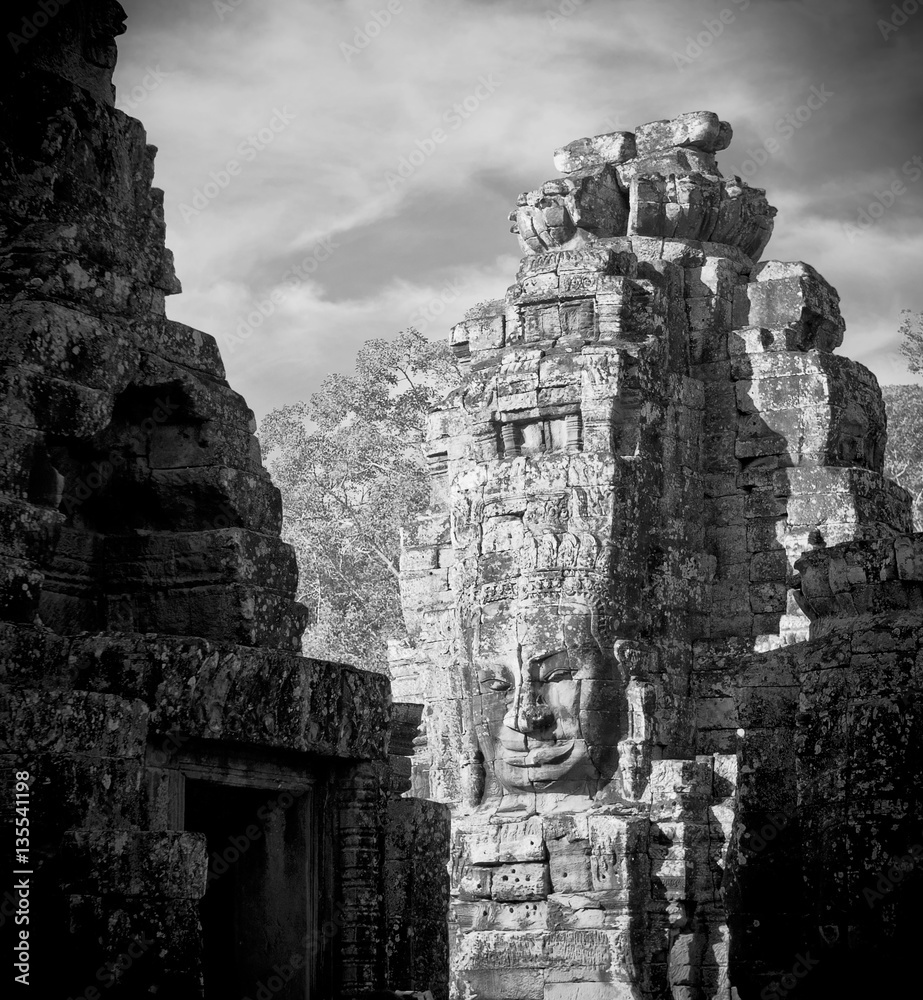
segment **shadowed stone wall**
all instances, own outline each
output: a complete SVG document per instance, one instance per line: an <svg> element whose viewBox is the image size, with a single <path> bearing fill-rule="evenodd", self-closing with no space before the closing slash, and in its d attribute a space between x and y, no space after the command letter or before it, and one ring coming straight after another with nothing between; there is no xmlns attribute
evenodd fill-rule
<svg viewBox="0 0 923 1000"><path fill-rule="evenodd" d="M141 996L202 997L219 995L344 996L388 984L445 990L445 927L422 910L440 899L440 844L447 842L444 808L398 798L408 784L389 764L390 693L384 677L298 656L306 612L294 599L297 571L293 552L280 540L281 500L261 462L253 413L228 385L214 338L165 317L164 298L180 290L165 243L161 192L151 187L154 155L141 124L113 107L114 38L125 28L118 3L70 1L38 19L35 4L6 4L2 33L15 58L4 58L0 104L0 308L2 371L0 402L0 761L3 765L3 827L13 830L11 775L27 770L31 802L31 986L42 997ZM398 968L389 957L419 916L418 935ZM399 863L404 895L384 901L386 883ZM5 896L2 923L15 929Z"/></svg>

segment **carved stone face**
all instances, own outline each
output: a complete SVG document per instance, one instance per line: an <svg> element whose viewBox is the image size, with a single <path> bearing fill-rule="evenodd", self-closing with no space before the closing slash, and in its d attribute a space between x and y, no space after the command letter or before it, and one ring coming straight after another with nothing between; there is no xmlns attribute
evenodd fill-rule
<svg viewBox="0 0 923 1000"><path fill-rule="evenodd" d="M475 712L479 744L489 771L503 789L509 792L593 794L599 784L611 778L617 764L617 744L621 731L623 689L612 654L601 645L597 620L585 606L500 607L487 607L471 648L476 684Z"/></svg>

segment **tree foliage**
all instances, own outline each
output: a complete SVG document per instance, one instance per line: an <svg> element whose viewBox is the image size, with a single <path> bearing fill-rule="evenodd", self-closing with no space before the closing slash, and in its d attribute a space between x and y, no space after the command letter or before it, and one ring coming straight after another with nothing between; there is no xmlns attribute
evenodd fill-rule
<svg viewBox="0 0 923 1000"><path fill-rule="evenodd" d="M446 342L430 342L412 328L391 341L377 339L366 342L357 355L355 375L329 374L311 400L277 408L264 419L259 435L273 480L282 492L284 511L283 537L296 548L300 572L298 598L313 610L312 622L305 634L304 654L385 671L387 638L405 636L398 591L398 566L401 532L411 528L430 501L430 486L422 450L424 418L431 404L457 384L461 374ZM882 387L890 423L885 473L912 493L917 527L923 531L923 386L897 385ZM901 327L904 339L901 348L911 371L923 375L923 314L905 312Z"/></svg>
<svg viewBox="0 0 923 1000"><path fill-rule="evenodd" d="M902 313L902 321L898 331L902 337L900 352L906 360L909 370L915 374L923 374L923 312L915 312L905 309Z"/></svg>
<svg viewBox="0 0 923 1000"><path fill-rule="evenodd" d="M305 655L351 663L380 671L386 670L386 639L405 636L398 591L398 565L401 534L429 504L430 486L422 450L424 419L431 404L456 385L461 375L447 343L431 342L411 328L392 341L370 340L358 352L355 375L330 374L310 400L272 410L259 430L271 477L282 493L284 513L283 537L295 547L300 573L298 597L314 612L304 642Z"/></svg>

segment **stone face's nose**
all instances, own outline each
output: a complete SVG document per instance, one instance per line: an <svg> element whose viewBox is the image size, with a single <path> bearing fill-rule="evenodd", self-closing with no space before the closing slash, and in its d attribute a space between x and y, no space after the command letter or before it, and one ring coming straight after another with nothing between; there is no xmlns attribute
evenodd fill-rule
<svg viewBox="0 0 923 1000"><path fill-rule="evenodd" d="M513 692L510 707L504 722L510 728L525 734L541 732L548 729L554 725L554 716L549 707L544 701L539 690L539 685L534 681L528 680L517 685Z"/></svg>

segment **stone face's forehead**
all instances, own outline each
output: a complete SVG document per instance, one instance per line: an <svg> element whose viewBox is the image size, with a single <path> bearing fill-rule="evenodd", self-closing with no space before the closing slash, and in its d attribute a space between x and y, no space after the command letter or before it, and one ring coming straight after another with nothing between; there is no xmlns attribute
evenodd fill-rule
<svg viewBox="0 0 923 1000"><path fill-rule="evenodd" d="M523 608L513 601L499 607L495 607L482 616L479 629L479 644L481 648L500 648L526 646L533 646L539 643L550 644L555 647L564 647L563 620L556 605Z"/></svg>
<svg viewBox="0 0 923 1000"><path fill-rule="evenodd" d="M476 633L474 652L476 656L489 655L493 652L504 652L520 648L531 657L559 650L575 650L600 649L600 620L587 604L555 603L536 605L521 605L511 601L505 604L493 605L483 609L479 622L471 627Z"/></svg>

